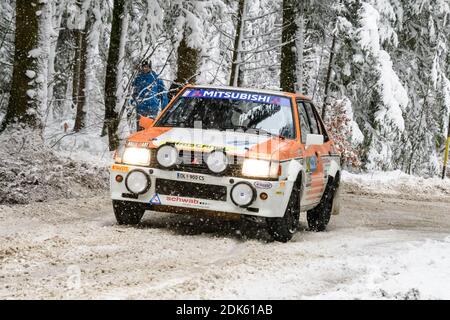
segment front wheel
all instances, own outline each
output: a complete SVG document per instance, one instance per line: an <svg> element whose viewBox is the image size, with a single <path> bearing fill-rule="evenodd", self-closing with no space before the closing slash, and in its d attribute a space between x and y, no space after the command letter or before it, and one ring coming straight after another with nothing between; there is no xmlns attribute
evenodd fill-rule
<svg viewBox="0 0 450 320"><path fill-rule="evenodd" d="M139 223L145 213L145 209L142 204L134 202L122 201L117 200L113 200L113 207L116 219L119 225L135 225Z"/></svg>
<svg viewBox="0 0 450 320"><path fill-rule="evenodd" d="M290 240L298 229L299 225L300 207L300 192L298 187L294 184L291 194L284 216L280 218L267 218L267 225L269 234L277 241L282 242L286 242Z"/></svg>

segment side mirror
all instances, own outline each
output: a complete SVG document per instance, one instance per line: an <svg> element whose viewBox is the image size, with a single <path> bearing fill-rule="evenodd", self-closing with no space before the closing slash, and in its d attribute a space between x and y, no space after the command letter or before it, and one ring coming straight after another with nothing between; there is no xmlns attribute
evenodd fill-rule
<svg viewBox="0 0 450 320"><path fill-rule="evenodd" d="M307 134L306 139L306 146L315 145L322 145L324 142L324 137L323 135L313 134Z"/></svg>
<svg viewBox="0 0 450 320"><path fill-rule="evenodd" d="M139 126L145 129L147 129L153 126L154 122L154 120L153 118L149 118L147 117L141 116L139 122Z"/></svg>

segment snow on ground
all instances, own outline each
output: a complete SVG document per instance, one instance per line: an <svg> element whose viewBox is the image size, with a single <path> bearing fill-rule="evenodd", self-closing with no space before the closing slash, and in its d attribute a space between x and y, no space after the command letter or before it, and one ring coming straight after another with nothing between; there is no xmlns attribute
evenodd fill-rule
<svg viewBox="0 0 450 320"><path fill-rule="evenodd" d="M67 154L59 155L49 146L44 144L40 138L32 135L16 135L12 133L0 135L0 203L22 204L53 199L78 197L95 194L100 190L105 190L108 186L108 172L104 165L98 165L97 161L86 162L70 159Z"/></svg>
<svg viewBox="0 0 450 320"><path fill-rule="evenodd" d="M111 204L107 194L81 199L65 199L29 205L0 205L0 299L26 298L171 299L450 299L450 238L449 197L436 201L419 201L374 195L359 195L343 193L341 216L333 216L327 232L317 233L307 231L304 213L301 218L302 230L295 235L291 242L284 244L271 241L262 224L256 225L253 236L244 240L239 231L239 222L193 216L148 212L138 227L118 226L115 222Z"/></svg>
<svg viewBox="0 0 450 320"><path fill-rule="evenodd" d="M399 170L386 172L378 171L369 173L355 174L343 170L342 177L344 188L347 193L362 194L375 194L386 197L397 197L414 200L438 200L442 198L450 199L450 178L442 179L438 177L428 178L419 177L406 174Z"/></svg>
<svg viewBox="0 0 450 320"><path fill-rule="evenodd" d="M411 299L450 299L450 222L444 210L448 204L430 203L391 199L381 203L378 199L345 195L342 215L333 218L327 233L314 233L303 230L288 244L271 242L265 232L245 241L238 235L239 224L234 221L210 220L180 215L148 213L139 227L122 227L115 224L110 203L106 196L80 200L68 200L24 206L0 207L0 222L13 227L1 229L0 261L2 266L0 298L37 298L188 299L192 298L209 299ZM305 229L304 216L301 223Z"/></svg>
<svg viewBox="0 0 450 320"><path fill-rule="evenodd" d="M51 148L57 154L62 157L66 157L76 161L85 162L105 167L112 163L113 153L109 151L108 144L108 136L100 137L101 127L96 126L92 126L84 129L78 133L72 131L73 124L73 120L67 121L59 123L53 123L51 126L47 127L44 133L45 144ZM64 133L64 123L67 123L69 129Z"/></svg>
<svg viewBox="0 0 450 320"><path fill-rule="evenodd" d="M398 171L357 174L342 172L343 195L341 216L333 216L327 232L315 233L307 231L305 215L301 216L302 226L291 242L285 244L272 242L263 223L256 225L252 236L246 240L241 236L239 222L193 216L148 212L138 227L123 227L116 224L107 190L109 152L104 153L105 143L98 139L92 143L95 152L87 147L89 140L70 137L58 147L51 148L49 139L45 145L29 143L13 137L0 141L0 204L0 235L0 299L20 298L181 299L450 299L450 180L428 179L407 175Z"/></svg>

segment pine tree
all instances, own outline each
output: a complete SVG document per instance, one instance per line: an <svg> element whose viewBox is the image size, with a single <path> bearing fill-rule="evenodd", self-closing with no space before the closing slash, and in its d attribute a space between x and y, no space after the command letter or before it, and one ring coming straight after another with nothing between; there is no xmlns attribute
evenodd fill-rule
<svg viewBox="0 0 450 320"><path fill-rule="evenodd" d="M0 129L1 132L8 126L15 123L20 123L33 128L38 128L42 125L39 113L39 100L37 99L38 91L37 93L38 82L43 80L37 77L39 69L38 62L39 53L37 47L39 43L39 17L37 12L42 10L43 6L39 1L27 0L16 0L16 10L14 52L14 61L13 72L9 102L6 114Z"/></svg>
<svg viewBox="0 0 450 320"><path fill-rule="evenodd" d="M80 15L77 28L74 31L76 48L75 50L73 80L73 100L76 105L76 114L74 127L73 131L78 132L85 127L86 113L85 107L86 103L86 80L87 76L86 74L88 54L88 38L90 30L92 24L91 11L87 6L91 4L89 2L78 2L77 5L79 7Z"/></svg>
<svg viewBox="0 0 450 320"><path fill-rule="evenodd" d="M230 86L240 86L242 81L242 74L240 70L241 64L240 65L242 47L243 35L245 20L246 0L239 0L238 4L238 8L236 22L236 28L234 40L234 44L232 58L231 71L229 83Z"/></svg>
<svg viewBox="0 0 450 320"><path fill-rule="evenodd" d="M124 15L126 0L114 0L114 5L110 41L106 71L105 88L105 115L103 132L108 134L110 150L115 150L119 143L117 134L117 130L119 123L117 108L117 85L119 81L118 76L118 71L120 48L121 48L123 15Z"/></svg>
<svg viewBox="0 0 450 320"><path fill-rule="evenodd" d="M283 0L283 18L282 41L283 45L281 51L281 67L280 86L284 92L295 92L295 87L297 82L296 71L297 60L296 57L296 43L295 38L297 34L297 26L296 22L297 18L297 0Z"/></svg>

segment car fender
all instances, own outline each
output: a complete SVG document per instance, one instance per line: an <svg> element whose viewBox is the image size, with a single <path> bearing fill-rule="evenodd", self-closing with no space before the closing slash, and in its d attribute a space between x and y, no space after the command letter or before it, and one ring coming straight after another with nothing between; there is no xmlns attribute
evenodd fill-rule
<svg viewBox="0 0 450 320"><path fill-rule="evenodd" d="M294 159L290 160L288 165L287 168L287 180L290 182L295 182L297 179L298 175L304 171L303 165L297 160Z"/></svg>
<svg viewBox="0 0 450 320"><path fill-rule="evenodd" d="M300 174L301 176L302 174L301 184L300 189L301 187L301 198L303 197L303 193L305 189L305 185L306 181L305 176L305 170L303 166L300 161L300 160L296 159L292 159L289 163L287 169L287 179L289 183L292 187L297 180Z"/></svg>
<svg viewBox="0 0 450 320"><path fill-rule="evenodd" d="M328 171L328 175L334 178L335 178L336 175L338 171L339 173L340 167L339 163L335 160L331 160L330 163L330 165Z"/></svg>

